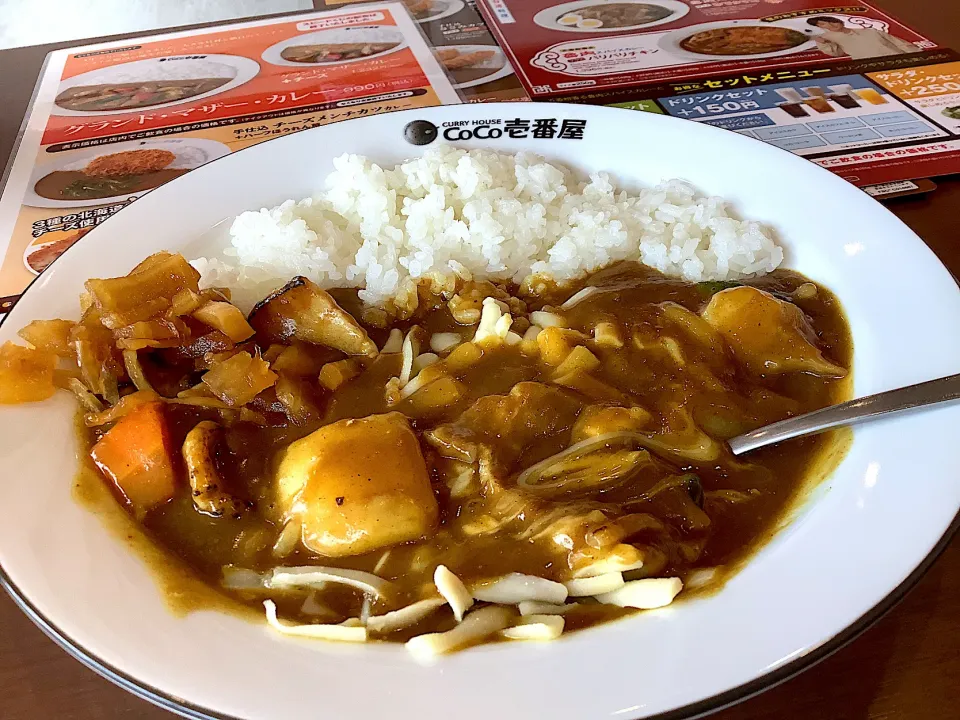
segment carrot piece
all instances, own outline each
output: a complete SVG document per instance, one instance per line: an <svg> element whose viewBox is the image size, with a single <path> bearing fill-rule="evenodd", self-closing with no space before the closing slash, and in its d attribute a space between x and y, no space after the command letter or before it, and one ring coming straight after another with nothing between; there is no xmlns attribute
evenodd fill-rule
<svg viewBox="0 0 960 720"><path fill-rule="evenodd" d="M91 452L91 457L100 470L110 479L129 502L137 516L141 516L147 511L171 499L175 491L174 455L172 451L170 437L163 410L163 403L153 402L136 408L124 417L96 443Z"/></svg>

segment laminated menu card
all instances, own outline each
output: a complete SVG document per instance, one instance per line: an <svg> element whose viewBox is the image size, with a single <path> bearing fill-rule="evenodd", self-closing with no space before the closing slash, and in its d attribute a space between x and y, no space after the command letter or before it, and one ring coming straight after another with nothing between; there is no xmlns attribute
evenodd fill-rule
<svg viewBox="0 0 960 720"><path fill-rule="evenodd" d="M731 130L800 155L862 187L960 172L960 57L867 3L833 4L816 0L480 0L478 5L532 99L601 104L670 115Z"/></svg>
<svg viewBox="0 0 960 720"><path fill-rule="evenodd" d="M497 41L489 31L476 6L475 0L402 0L417 23L466 102L521 101L529 99ZM326 7L341 7L347 3L366 2L370 0L317 0Z"/></svg>
<svg viewBox="0 0 960 720"><path fill-rule="evenodd" d="M396 110L462 102L461 96L403 3L371 4L94 45L53 52L47 57L16 152L10 163L0 207L0 312L5 312L14 300L50 263L92 229L144 193L202 165L265 140L336 121Z"/></svg>

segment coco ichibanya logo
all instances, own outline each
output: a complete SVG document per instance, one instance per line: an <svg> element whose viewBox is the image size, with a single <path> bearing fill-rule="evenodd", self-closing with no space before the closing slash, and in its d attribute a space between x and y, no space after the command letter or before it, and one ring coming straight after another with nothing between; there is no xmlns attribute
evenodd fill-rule
<svg viewBox="0 0 960 720"><path fill-rule="evenodd" d="M583 140L588 122L582 119L537 118L531 119L513 118L515 119L494 119L465 121L446 121L439 127L429 121L418 120L408 123L404 129L404 138L413 145L428 145L439 137L451 141L496 139L500 138L523 139L527 138L542 139Z"/></svg>

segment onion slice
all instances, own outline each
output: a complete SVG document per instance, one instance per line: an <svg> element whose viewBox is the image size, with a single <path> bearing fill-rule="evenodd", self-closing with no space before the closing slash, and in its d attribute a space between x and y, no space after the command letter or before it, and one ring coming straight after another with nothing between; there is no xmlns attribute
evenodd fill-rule
<svg viewBox="0 0 960 720"><path fill-rule="evenodd" d="M562 475L553 481L539 482L543 474L565 462L577 460L599 450L616 446L643 448L643 437L636 433L620 431L608 433L585 439L525 469L517 478L517 485L525 490L542 494L566 490L565 485L577 484L578 480L566 480ZM626 467L611 467L607 478L601 477L596 483L589 486L590 491L595 491L624 482L638 465L652 461L647 451L636 455L636 461ZM580 474L584 473L581 467Z"/></svg>
<svg viewBox="0 0 960 720"><path fill-rule="evenodd" d="M601 603L641 609L653 609L669 605L684 586L678 577L672 578L652 578L637 580L625 583L623 587L611 592L597 595L596 599Z"/></svg>
<svg viewBox="0 0 960 720"><path fill-rule="evenodd" d="M562 584L539 577L517 573L510 573L490 583L476 586L472 588L472 594L475 599L487 602L509 605L515 605L524 601L538 601L556 604L561 604L566 601L568 594L567 588Z"/></svg>
<svg viewBox="0 0 960 720"><path fill-rule="evenodd" d="M378 634L386 634L405 629L418 623L433 613L447 602L442 598L431 598L419 601L400 609L376 616L370 616L367 620L366 626L369 631Z"/></svg>
<svg viewBox="0 0 960 720"><path fill-rule="evenodd" d="M476 610L468 614L461 623L448 632L427 634L414 637L406 643L407 650L419 661L428 662L440 655L480 642L508 626L515 616L515 611L510 608L497 606L488 606Z"/></svg>
<svg viewBox="0 0 960 720"><path fill-rule="evenodd" d="M303 587L316 587L328 582L341 583L360 590L369 595L379 598L388 593L392 586L390 582L370 573L356 570L316 566L304 566L300 567L287 567L275 568L267 580L267 587L273 589L281 589Z"/></svg>
<svg viewBox="0 0 960 720"><path fill-rule="evenodd" d="M458 622L462 621L464 614L474 604L474 598L459 578L443 565L438 565L434 574L434 581L438 591L451 608Z"/></svg>
<svg viewBox="0 0 960 720"><path fill-rule="evenodd" d="M288 625L280 622L277 616L276 604L270 600L265 600L264 604L268 626L285 635L318 639L351 642L365 642L367 638L367 630L362 626L356 626L337 624Z"/></svg>

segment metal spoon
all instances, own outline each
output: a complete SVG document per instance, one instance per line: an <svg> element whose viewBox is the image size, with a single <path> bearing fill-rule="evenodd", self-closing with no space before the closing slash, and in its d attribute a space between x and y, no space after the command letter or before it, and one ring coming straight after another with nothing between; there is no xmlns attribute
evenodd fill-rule
<svg viewBox="0 0 960 720"><path fill-rule="evenodd" d="M785 440L818 433L835 427L857 423L880 416L953 400L960 398L960 374L938 379L857 399L778 422L741 435L729 440L728 444L733 454L738 455Z"/></svg>

